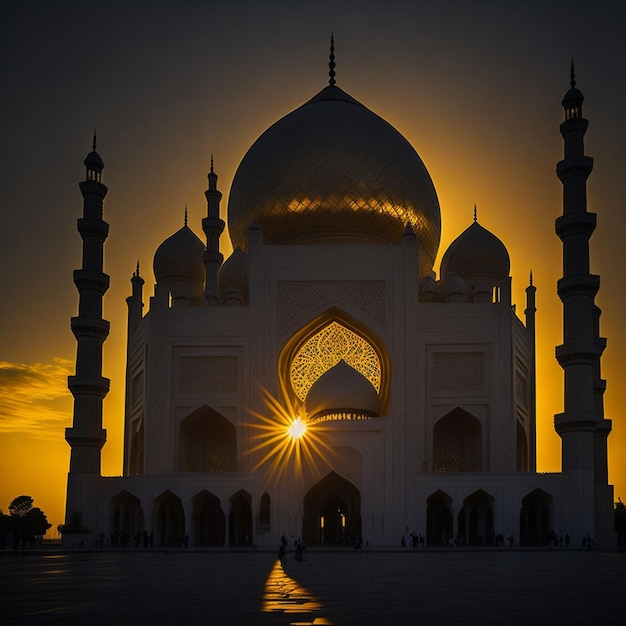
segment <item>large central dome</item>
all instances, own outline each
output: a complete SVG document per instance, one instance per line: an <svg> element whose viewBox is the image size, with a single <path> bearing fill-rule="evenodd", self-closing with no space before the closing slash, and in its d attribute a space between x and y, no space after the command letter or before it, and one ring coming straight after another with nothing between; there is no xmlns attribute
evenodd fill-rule
<svg viewBox="0 0 626 626"><path fill-rule="evenodd" d="M421 159L407 140L392 126L335 85L327 87L306 103L278 121L262 134L245 155L234 177L229 199L228 224L233 247L247 248L247 230L253 221L259 222L263 230L264 241L269 244L329 244L398 243L408 223L413 227L420 243L420 272L423 276L432 270L440 240L441 220L438 199L431 179Z"/></svg>

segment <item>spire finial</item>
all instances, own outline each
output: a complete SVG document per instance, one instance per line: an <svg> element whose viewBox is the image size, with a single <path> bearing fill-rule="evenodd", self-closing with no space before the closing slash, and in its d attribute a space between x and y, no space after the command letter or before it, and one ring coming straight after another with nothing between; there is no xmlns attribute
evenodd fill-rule
<svg viewBox="0 0 626 626"><path fill-rule="evenodd" d="M477 208L476 204L474 204L473 219L474 223L478 222L477 221Z"/></svg>
<svg viewBox="0 0 626 626"><path fill-rule="evenodd" d="M530 272L529 281L529 286L533 286L533 273L531 268Z"/></svg>
<svg viewBox="0 0 626 626"><path fill-rule="evenodd" d="M97 145L96 136L96 130L94 129L92 147L93 151L96 151L96 143Z"/></svg>
<svg viewBox="0 0 626 626"><path fill-rule="evenodd" d="M184 222L184 223L185 228L188 224L188 210L187 205L185 205Z"/></svg>
<svg viewBox="0 0 626 626"><path fill-rule="evenodd" d="M570 80L570 85L572 88L575 87L576 83L575 77L574 60L572 55L571 61Z"/></svg>
<svg viewBox="0 0 626 626"><path fill-rule="evenodd" d="M137 260L136 271L135 275L138 277L139 277L140 273L140 266L139 257Z"/></svg>
<svg viewBox="0 0 626 626"><path fill-rule="evenodd" d="M213 153L211 153L210 168L210 173L214 173L214 160Z"/></svg>
<svg viewBox="0 0 626 626"><path fill-rule="evenodd" d="M336 83L335 78L335 72L334 70L335 66L334 43L334 33L331 32L330 54L329 57L329 85L334 87Z"/></svg>

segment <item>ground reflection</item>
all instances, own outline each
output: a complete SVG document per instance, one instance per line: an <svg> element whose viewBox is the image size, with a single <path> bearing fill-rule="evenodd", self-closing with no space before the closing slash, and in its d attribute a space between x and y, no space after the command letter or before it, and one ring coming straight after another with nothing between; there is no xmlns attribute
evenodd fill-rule
<svg viewBox="0 0 626 626"><path fill-rule="evenodd" d="M291 626L301 626L314 624L316 626L329 625L333 623L319 614L324 606L308 591L286 573L281 565L280 560L277 560L269 574L265 584L262 608L262 612L269 612L291 614L297 614L299 621L291 622Z"/></svg>

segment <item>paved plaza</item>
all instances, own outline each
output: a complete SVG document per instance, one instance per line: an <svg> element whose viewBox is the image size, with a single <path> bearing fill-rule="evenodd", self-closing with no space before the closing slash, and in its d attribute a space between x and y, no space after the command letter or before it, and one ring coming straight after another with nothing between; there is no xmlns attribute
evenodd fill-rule
<svg viewBox="0 0 626 626"><path fill-rule="evenodd" d="M4 624L87 624L322 625L454 625L626 624L626 552L569 550L458 550L336 551L311 549L301 563L289 552L282 569L275 552L259 551L65 551L0 552L0 622Z"/></svg>

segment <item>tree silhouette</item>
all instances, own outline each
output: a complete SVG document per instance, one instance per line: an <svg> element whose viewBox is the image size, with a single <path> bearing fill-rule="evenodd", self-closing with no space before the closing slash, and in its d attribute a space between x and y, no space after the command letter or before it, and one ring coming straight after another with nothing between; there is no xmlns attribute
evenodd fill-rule
<svg viewBox="0 0 626 626"><path fill-rule="evenodd" d="M33 507L34 499L30 496L22 495L15 498L8 507L10 515L14 517L23 518Z"/></svg>
<svg viewBox="0 0 626 626"><path fill-rule="evenodd" d="M39 508L33 506L35 500L30 496L26 495L22 495L15 498L8 507L10 516L3 516L1 530L4 534L2 538L3 544L9 532L13 535L14 548L21 542L25 546L27 542L33 545L36 543L37 539L43 537L51 525L48 521L43 511Z"/></svg>

